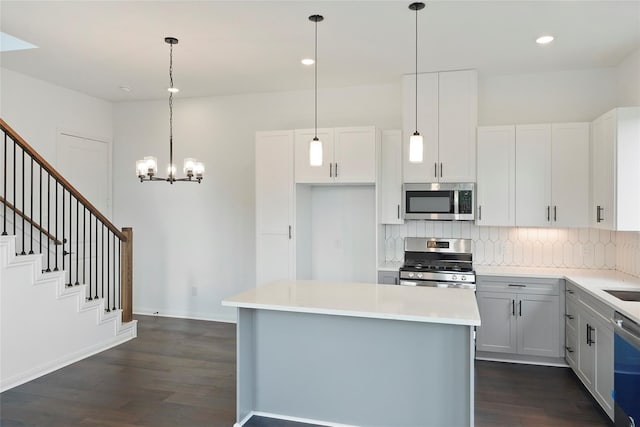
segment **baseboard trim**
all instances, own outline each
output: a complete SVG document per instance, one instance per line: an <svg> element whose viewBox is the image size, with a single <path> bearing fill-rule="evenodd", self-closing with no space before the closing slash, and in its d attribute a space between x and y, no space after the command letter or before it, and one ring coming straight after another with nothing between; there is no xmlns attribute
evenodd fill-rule
<svg viewBox="0 0 640 427"><path fill-rule="evenodd" d="M355 425L345 424L325 421L307 418L297 417L271 413L267 412L257 411L252 411L240 422L234 424L234 427L242 427L247 422L254 416L257 416L275 419L316 425L330 427L358 427Z"/></svg>
<svg viewBox="0 0 640 427"><path fill-rule="evenodd" d="M549 360L535 360L524 358L520 359L516 358L507 356L502 357L498 356L476 355L475 360L508 363L531 365L545 366L554 367L570 367L565 361L557 360L559 361Z"/></svg>
<svg viewBox="0 0 640 427"><path fill-rule="evenodd" d="M105 342L85 348L50 362L41 365L31 369L23 373L6 378L0 379L0 392L3 392L45 375L81 360L121 344L136 337L136 328L131 328L125 333L117 336Z"/></svg>
<svg viewBox="0 0 640 427"><path fill-rule="evenodd" d="M230 323L235 324L238 322L234 319L225 318L217 317L205 317L189 315L167 313L163 313L152 311L148 309L143 309L139 310L135 310L132 314L138 315L153 316L160 317L173 318L194 320L198 320L215 322Z"/></svg>

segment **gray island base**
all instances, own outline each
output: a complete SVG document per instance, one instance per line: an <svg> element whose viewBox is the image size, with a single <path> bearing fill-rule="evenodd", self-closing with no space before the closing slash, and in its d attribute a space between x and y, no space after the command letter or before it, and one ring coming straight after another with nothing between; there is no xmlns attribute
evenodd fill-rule
<svg viewBox="0 0 640 427"><path fill-rule="evenodd" d="M237 426L241 426L254 415L333 426L436 427L473 426L473 329L480 321L473 291L454 289L420 288L385 285L299 281L275 282L226 300L224 304L238 307L237 342ZM445 298L454 306L443 307Z"/></svg>

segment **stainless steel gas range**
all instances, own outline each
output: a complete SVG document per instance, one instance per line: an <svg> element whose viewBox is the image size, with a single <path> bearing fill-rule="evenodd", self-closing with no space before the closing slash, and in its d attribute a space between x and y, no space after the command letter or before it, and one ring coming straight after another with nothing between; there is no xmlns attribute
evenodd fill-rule
<svg viewBox="0 0 640 427"><path fill-rule="evenodd" d="M406 237L405 241L404 264L399 270L399 284L407 286L424 286L443 287L466 288L475 290L475 274L472 263L472 241L467 239L422 238Z"/></svg>

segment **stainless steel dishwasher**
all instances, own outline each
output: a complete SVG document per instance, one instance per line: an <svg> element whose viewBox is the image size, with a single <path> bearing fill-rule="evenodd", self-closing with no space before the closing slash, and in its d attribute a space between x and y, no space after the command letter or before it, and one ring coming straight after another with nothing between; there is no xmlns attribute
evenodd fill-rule
<svg viewBox="0 0 640 427"><path fill-rule="evenodd" d="M614 341L614 393L615 409L614 418L616 427L640 427L640 325L617 311L614 315L615 332Z"/></svg>

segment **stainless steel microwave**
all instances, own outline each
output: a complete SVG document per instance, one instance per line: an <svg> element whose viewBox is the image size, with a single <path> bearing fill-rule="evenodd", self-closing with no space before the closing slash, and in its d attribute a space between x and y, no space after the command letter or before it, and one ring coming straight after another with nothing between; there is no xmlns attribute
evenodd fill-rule
<svg viewBox="0 0 640 427"><path fill-rule="evenodd" d="M403 185L403 218L409 220L466 220L471 221L475 219L474 198L475 183L409 183Z"/></svg>

